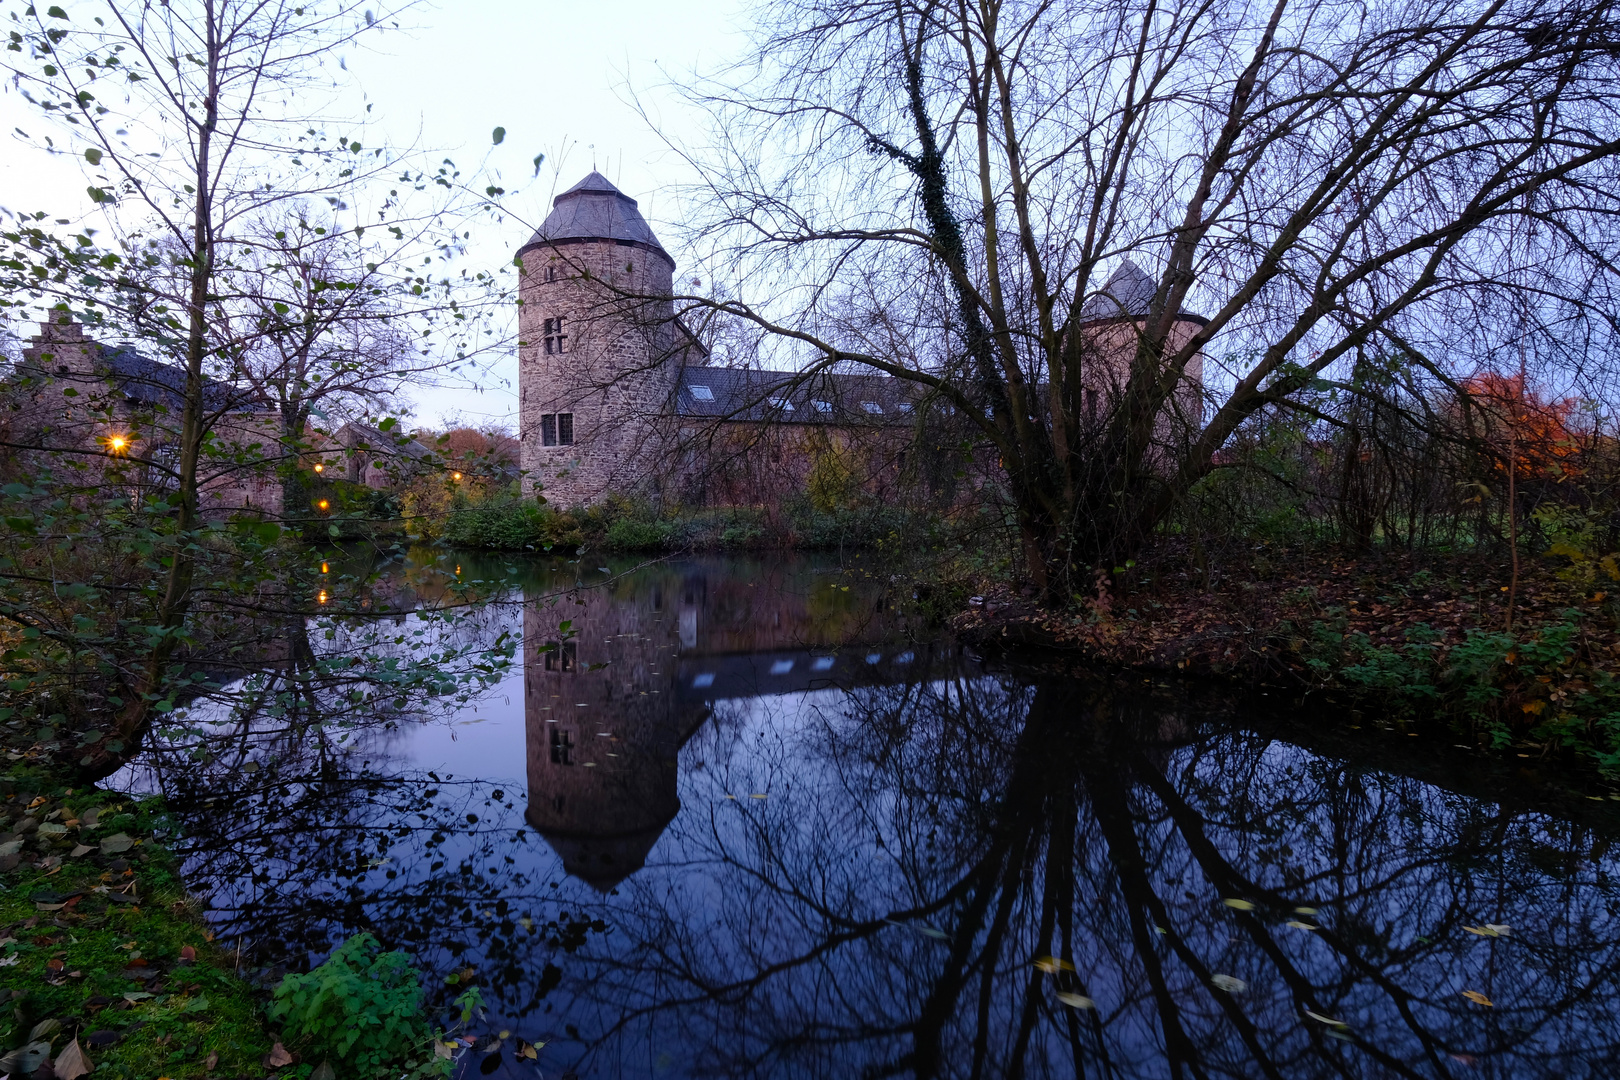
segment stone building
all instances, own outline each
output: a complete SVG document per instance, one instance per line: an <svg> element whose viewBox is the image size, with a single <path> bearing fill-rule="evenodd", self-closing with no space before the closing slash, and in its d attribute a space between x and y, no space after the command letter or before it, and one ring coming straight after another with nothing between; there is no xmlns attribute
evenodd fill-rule
<svg viewBox="0 0 1620 1080"><path fill-rule="evenodd" d="M41 451L101 449L103 472L131 491L161 491L173 486L183 408L184 372L175 366L150 359L129 345L105 346L86 336L83 325L67 319L39 324L38 332L28 343L8 387L0 420L13 447L34 447ZM199 466L200 506L205 511L255 510L280 511L281 484L263 462L275 460L280 418L271 404L228 384L205 378L203 389L205 419L215 435L210 454Z"/></svg>
<svg viewBox="0 0 1620 1080"><path fill-rule="evenodd" d="M614 493L722 504L773 504L788 492L803 491L815 464L830 455L854 473L854 482L869 496L885 500L897 491L918 427L919 387L902 380L871 374L828 373L807 378L799 373L711 366L703 345L677 320L670 297L675 264L630 198L595 171L556 198L550 214L520 250L520 443L526 489L561 507L593 504ZM1082 309L1082 323L1070 341L1084 373L1085 414L1100 423L1120 394L1156 283L1127 259ZM1161 442L1201 422L1202 355L1189 364L1179 392L1158 425ZM1185 313L1174 322L1169 347L1178 348L1207 320Z"/></svg>

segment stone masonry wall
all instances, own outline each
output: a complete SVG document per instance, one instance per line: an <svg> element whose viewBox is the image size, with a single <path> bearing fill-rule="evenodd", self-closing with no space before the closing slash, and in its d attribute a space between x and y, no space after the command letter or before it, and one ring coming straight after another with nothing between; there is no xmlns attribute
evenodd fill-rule
<svg viewBox="0 0 1620 1080"><path fill-rule="evenodd" d="M550 504L564 508L594 503L613 492L653 494L665 454L664 424L679 367L669 356L677 336L669 296L672 269L666 257L642 247L603 240L533 248L522 255L520 327L520 439L525 492L542 494ZM574 444L542 446L542 416L572 413ZM560 318L568 349L563 353L546 353L546 321Z"/></svg>

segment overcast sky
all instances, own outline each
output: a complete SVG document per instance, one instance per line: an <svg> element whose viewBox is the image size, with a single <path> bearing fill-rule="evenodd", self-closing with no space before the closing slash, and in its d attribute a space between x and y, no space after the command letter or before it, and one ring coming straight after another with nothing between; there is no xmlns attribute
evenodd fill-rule
<svg viewBox="0 0 1620 1080"><path fill-rule="evenodd" d="M741 0L597 0L591 3L561 3L556 0L444 0L415 12L414 29L372 37L371 51L347 54L344 63L372 103L390 143L443 148L460 162L475 163L489 150L491 130L502 125L508 134L490 162L510 185L529 183L511 208L535 222L544 216L551 195L582 177L593 164L632 197L679 260L670 217L677 210L668 188L688 178L677 160L627 102L629 87L658 115L661 127L677 136L696 126L664 84L695 69L713 70L743 49ZM40 130L39 117L6 82L0 98L0 207L77 217L90 209L77 159L42 154L13 134L13 127ZM516 363L508 359L493 372L497 383L482 393L438 389L418 396L417 419L432 426L457 415L474 424L513 420L516 402ZM485 235L481 249L492 262L504 261L527 237L527 228L513 221L510 236ZM531 181L533 156L544 151L549 163L538 181Z"/></svg>

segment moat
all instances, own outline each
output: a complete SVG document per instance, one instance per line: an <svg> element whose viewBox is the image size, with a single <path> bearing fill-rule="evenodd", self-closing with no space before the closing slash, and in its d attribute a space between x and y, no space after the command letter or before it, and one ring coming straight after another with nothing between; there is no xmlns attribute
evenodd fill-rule
<svg viewBox="0 0 1620 1080"><path fill-rule="evenodd" d="M805 559L621 562L492 559L486 567L452 558L399 573L399 592L432 598L453 578L481 575L499 599L457 623L452 636L475 645L523 639L496 688L456 707L412 703L391 725L289 723L276 709L246 719L195 711L189 722L236 730L235 750L198 765L177 733L119 779L165 795L183 831L178 843L217 936L265 978L308 964L360 929L413 953L440 997L473 980L489 1005L488 1026L543 1045L537 1062L484 1059L489 1075L567 1077L1609 1077L1620 1057L1620 882L1607 803L1579 816L1524 790L1503 802L1476 779L1452 778L1438 748L1377 757L1336 757L1301 728L1158 681L1064 675L971 652L925 628L885 576ZM402 617L395 644L402 652L443 648ZM315 652L344 647L341 629L309 635Z"/></svg>

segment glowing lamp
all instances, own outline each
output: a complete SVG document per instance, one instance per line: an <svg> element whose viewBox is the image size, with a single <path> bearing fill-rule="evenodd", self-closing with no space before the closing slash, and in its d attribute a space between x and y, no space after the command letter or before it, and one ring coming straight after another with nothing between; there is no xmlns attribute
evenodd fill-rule
<svg viewBox="0 0 1620 1080"><path fill-rule="evenodd" d="M463 476L462 472L452 472L452 478L454 481L458 481L462 480Z"/></svg>
<svg viewBox="0 0 1620 1080"><path fill-rule="evenodd" d="M329 598L328 594L325 590L321 590L318 595L318 603L322 604L326 604Z"/></svg>
<svg viewBox="0 0 1620 1080"><path fill-rule="evenodd" d="M328 562L323 561L320 568L320 572L324 574L329 572Z"/></svg>
<svg viewBox="0 0 1620 1080"><path fill-rule="evenodd" d="M313 466L314 471L318 474L324 472L324 464L318 463Z"/></svg>
<svg viewBox="0 0 1620 1080"><path fill-rule="evenodd" d="M122 452L128 447L128 441L126 437L121 435L113 435L108 437L106 444L110 452L117 454Z"/></svg>
<svg viewBox="0 0 1620 1080"><path fill-rule="evenodd" d="M323 511L329 509L329 501L324 499L318 501L317 508Z"/></svg>

